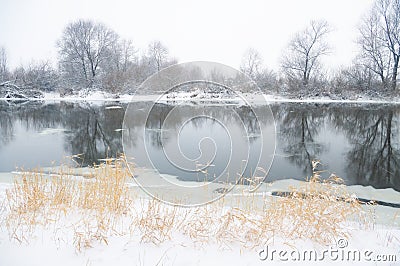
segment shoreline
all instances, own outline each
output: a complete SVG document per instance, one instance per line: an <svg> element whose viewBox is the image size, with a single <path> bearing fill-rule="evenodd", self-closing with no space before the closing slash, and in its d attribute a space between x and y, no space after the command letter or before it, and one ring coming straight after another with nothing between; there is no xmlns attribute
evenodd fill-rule
<svg viewBox="0 0 400 266"><path fill-rule="evenodd" d="M379 202L383 202L395 205L400 205L399 192L391 188L378 189L371 186L355 185L348 185L344 184L346 191L355 198L360 199L367 199L377 204L363 202L362 206L366 210L369 206L373 206L376 217L374 222L378 225L387 226L397 228L400 226L400 220L396 218L399 211L399 207L378 204ZM255 192L250 192L248 186L237 184L232 187L230 192L227 193L220 198L227 206L234 207L240 207L240 202L251 199L254 206L262 205L262 202L268 198L278 198L283 196L294 187L299 188L308 183L304 180L300 180L289 178L263 183ZM155 175L153 170L145 168L138 168L134 170L135 179L127 179L126 183L131 193L148 199L152 198L148 195L148 191L160 193L173 190L173 186L159 184L158 175ZM224 184L212 182L208 184L203 184L202 182L178 180L176 176L164 176L172 182L182 186L183 190L176 190L175 192L185 199L185 188L195 186L206 186L205 191L209 191L213 193L219 188L225 187ZM0 172L0 188L5 187L9 188L13 186L15 180L18 180L21 175L25 173L35 173L29 170L22 172L17 171L5 172ZM74 170L69 173L71 180L80 180L84 182L92 182L90 174L93 169L88 167L72 168ZM61 175L58 167L45 167L43 173L46 179ZM190 195L191 197L200 198L205 195L195 193ZM333 185L338 188L342 185Z"/></svg>
<svg viewBox="0 0 400 266"><path fill-rule="evenodd" d="M13 191L14 184L0 183L0 198L2 215L0 237L1 263L7 265L114 265L191 265L195 257L198 265L278 265L288 260L300 265L308 265L314 261L330 265L338 261L342 266L368 262L384 254L388 260L381 265L393 265L397 263L399 254L398 249L400 238L399 221L393 208L382 206L341 204L334 200L323 197L320 203L317 198L292 198L293 205L287 200L275 197L269 191L285 190L293 184L298 192L307 187L300 181L288 180L264 186L264 192L253 196L245 192L242 186L222 200L214 203L192 208L172 206L151 198L136 186L125 186L127 181L118 174L101 176L97 179L84 179L87 169L75 172L68 171L65 176L55 169L54 173L66 178L71 174L82 175L70 183L53 181L53 190L46 189L47 182L40 178L39 187L28 181ZM321 255L329 251L355 256L344 259ZM299 255L291 260L271 256L277 252ZM107 198L120 189L127 193L118 193L117 206ZM138 178L147 178L150 171L137 169ZM96 199L92 201L84 197L89 192ZM337 184L327 190L335 194ZM354 191L344 191L344 195L358 192L356 187ZM379 194L388 198L388 189ZM105 185L107 189L101 189L96 185ZM25 199L30 209L24 206ZM68 197L70 193L79 197ZM376 190L368 189L375 195Z"/></svg>
<svg viewBox="0 0 400 266"><path fill-rule="evenodd" d="M140 102L153 101L159 97L159 95L130 95L128 94L120 95L116 99L116 95L103 93L94 93L85 97L79 96L72 96L62 97L58 94L52 93L46 93L44 98L0 98L0 101L21 101L25 102L32 101L55 102L123 102L127 103L132 102ZM263 94L263 99L262 100L258 98L259 94L244 93L242 94L249 103L250 104L255 104L288 103L314 103L329 104L333 103L354 104L387 104L396 105L400 104L400 99L396 99L391 100L381 99L375 100L366 98L337 100L324 97L318 98L293 99L275 95L267 94ZM203 104L212 103L220 104L222 103L243 105L245 103L240 97L232 98L228 98L223 96L216 98L207 97L207 95L203 95L203 97L175 97L159 99L159 102L170 104L183 102Z"/></svg>

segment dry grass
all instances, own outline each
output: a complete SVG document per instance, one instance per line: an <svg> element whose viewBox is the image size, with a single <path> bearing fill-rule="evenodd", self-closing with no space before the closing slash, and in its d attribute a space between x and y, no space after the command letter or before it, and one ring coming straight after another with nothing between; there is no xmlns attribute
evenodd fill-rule
<svg viewBox="0 0 400 266"><path fill-rule="evenodd" d="M125 181L130 174L123 165L125 158L121 157L114 161L110 160L103 164L94 166L93 171L93 178L78 178L72 175L72 169L65 167L59 170L59 174L49 176L37 171L25 172L15 179L12 189L7 191L7 207L9 211L6 221L6 225L10 233L10 237L20 242L26 242L38 226L45 227L61 220L65 221L69 219L71 223L66 225L72 227L74 231L74 243L78 250L84 247L90 247L94 240L107 243L107 237L112 232L117 232L118 223L123 216L127 214L132 201Z"/></svg>
<svg viewBox="0 0 400 266"><path fill-rule="evenodd" d="M310 239L322 244L333 243L338 237L349 237L346 228L346 222L353 220L359 221L361 226L367 226L368 215L362 209L360 202L347 192L346 186L343 184L343 180L333 175L328 179L322 180L318 171L314 171L313 176L297 188L293 187L290 192L283 197L275 197L269 196L264 198L264 202L260 211L253 202L257 199L251 196L247 198L248 202L242 203L240 208L224 208L224 204L220 202L216 204L195 209L183 228L185 233L195 241L209 242L210 238L227 247L231 243L239 243L243 246L252 248L271 239L276 235L288 239ZM250 190L253 184L249 184Z"/></svg>
<svg viewBox="0 0 400 266"><path fill-rule="evenodd" d="M173 240L177 233L186 236L195 244L219 243L223 247L229 248L231 244L239 244L246 248L256 247L277 236L289 239L309 239L324 244L329 244L339 237L347 236L346 225L350 218L359 220L365 225L365 215L359 202L346 191L341 179L334 176L326 180L321 180L319 172L314 172L313 176L299 187L291 189L290 193L282 197L265 196L261 199L254 196L240 199L249 201L239 207L233 207L221 200L205 206L193 208L182 208L164 204L154 199L134 199L127 186L126 180L129 176L124 158L122 157L115 160L108 160L103 164L94 167L92 177L78 179L72 176L71 168L64 168L59 175L48 176L40 172L29 172L16 179L12 188L7 191L7 211L6 224L11 238L21 242L28 242L33 233L41 226L47 228L50 224L55 232L65 226L72 228L74 245L78 251L91 247L95 242L108 244L110 236L122 235L139 236L140 240L158 245L165 241ZM256 200L263 200L261 208L254 208Z"/></svg>
<svg viewBox="0 0 400 266"><path fill-rule="evenodd" d="M302 238L305 239L312 239L323 244L331 243L339 237L348 237L347 233L343 228L343 224L351 218L361 222L365 226L365 219L366 215L363 211L360 202L354 197L348 193L346 187L343 183L343 180L334 175L327 179L322 180L318 172L314 172L313 176L302 185L297 188L292 187L289 194L277 199L272 200L268 205L267 210L269 214L265 216L265 220L264 224L277 225L276 232L281 232L283 236L292 239Z"/></svg>

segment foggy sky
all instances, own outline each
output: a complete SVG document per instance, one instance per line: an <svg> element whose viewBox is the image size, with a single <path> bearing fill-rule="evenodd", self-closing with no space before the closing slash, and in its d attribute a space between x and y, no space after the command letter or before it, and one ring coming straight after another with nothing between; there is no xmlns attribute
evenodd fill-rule
<svg viewBox="0 0 400 266"><path fill-rule="evenodd" d="M56 61L57 55L56 42L66 24L80 18L92 19L104 23L125 38L132 39L136 48L144 50L152 40L161 40L169 49L171 54L181 62L196 60L206 60L220 62L238 68L246 48L253 47L263 55L265 66L277 70L279 66L279 59L293 34L307 25L311 19L326 19L333 29L329 41L334 50L330 56L324 60L329 68L349 64L356 54L357 50L356 42L361 17L369 10L373 0L278 0L218 1L214 0L188 1L180 0L150 1L92 0L88 1L80 0L57 1L53 0L0 0L0 45L7 49L9 64L11 68L37 60L47 60Z"/></svg>

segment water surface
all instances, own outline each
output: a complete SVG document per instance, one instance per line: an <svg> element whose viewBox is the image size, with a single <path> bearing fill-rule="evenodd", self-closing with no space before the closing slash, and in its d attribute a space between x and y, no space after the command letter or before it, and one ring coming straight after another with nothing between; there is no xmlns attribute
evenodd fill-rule
<svg viewBox="0 0 400 266"><path fill-rule="evenodd" d="M332 172L343 178L347 184L371 185L376 188L393 188L400 192L400 173L399 169L400 149L399 127L400 107L395 105L278 103L270 105L274 115L276 126L276 154L267 178L269 181L288 178L303 179L311 174L311 162L315 159L321 160L320 169L326 170L325 176ZM30 102L21 104L2 101L0 105L0 172L14 171L17 167L29 168L50 166L67 160L65 156L81 154L75 161L81 165L90 165L103 158L112 157L123 151L121 130L126 104L105 102L96 104L63 102L57 103ZM162 127L164 120L173 106L165 104L158 104L157 112L147 118L145 113L140 113L150 102L133 103L138 111L134 121L130 122L127 129L131 135L130 142L127 148L145 152L141 138L145 138L147 146L157 168L163 173L174 175L181 180L200 180L204 177L179 171L164 160L162 154L162 146L180 142L181 152L194 162L201 156L197 144L202 143L203 152L214 151L215 146L219 148L207 173L209 177L223 171L229 156L240 156L240 150L250 149L249 164L245 174L251 174L256 163L251 155L260 148L260 139L258 134L263 128L257 127L256 118L248 108L239 106L188 106L182 109L185 113L200 107L206 114L211 114L216 120L205 117L183 122L178 115L166 128ZM223 127L223 123L229 123L234 130L230 133L232 138L240 139L239 143L232 148ZM139 166L144 163L143 154L138 153L135 157L135 161ZM232 107L237 112L242 120L242 124L232 118ZM267 106L257 106L257 113L267 113ZM250 137L243 136L243 124ZM216 143L206 140L200 141L207 135ZM266 128L271 127L273 123L260 124ZM148 129L143 137L143 129L145 125Z"/></svg>

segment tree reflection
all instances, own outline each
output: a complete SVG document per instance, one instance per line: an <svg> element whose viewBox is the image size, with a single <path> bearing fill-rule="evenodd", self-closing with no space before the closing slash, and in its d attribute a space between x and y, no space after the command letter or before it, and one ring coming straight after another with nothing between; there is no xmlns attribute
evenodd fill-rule
<svg viewBox="0 0 400 266"><path fill-rule="evenodd" d="M236 111L242 122L246 131L250 143L256 142L255 141L259 138L260 138L261 131L259 121L256 116L255 113L252 108L246 105L236 108ZM267 113L265 112L259 112L262 113Z"/></svg>
<svg viewBox="0 0 400 266"><path fill-rule="evenodd" d="M320 105L283 103L271 106L276 119L278 146L287 156L281 163L297 165L304 173L311 174L312 160L319 159L327 154L328 148L323 142L318 140L319 134L329 136L327 131L335 126L337 133L343 133L349 142L349 146L340 145L345 156L331 157L327 160L340 160L344 162L339 165L346 165L340 174L352 184L372 185L377 188L392 187L400 191L400 150L399 127L400 110L398 106L366 105ZM67 154L83 154L81 164L86 165L96 163L100 158L112 157L123 151L121 129L124 116L124 109L106 109L107 105L99 106L81 103L64 103L46 104L39 102L32 102L21 105L0 102L0 147L6 146L20 129L40 132L49 128L64 128L64 148ZM135 111L130 121L125 121L125 132L129 136L126 148L143 145L138 139L142 134L144 125L148 130L146 136L154 147L161 149L180 128L187 117L196 114L213 117L225 125L235 125L235 136L244 135L244 128L251 137L249 142L254 154L261 145L259 141L260 128L257 119L251 108L244 106L180 106L176 111L176 115L168 119L168 124L164 126L164 121L175 106L166 104L156 104L148 117L145 111L154 103L148 102L130 103ZM193 129L200 129L205 126L202 119L196 119L192 121ZM257 106L256 113L260 114L267 113L267 106ZM278 175L285 175L285 169L279 169ZM247 147L241 146L236 148L242 151ZM330 140L333 144L338 140ZM141 152L146 152L140 147Z"/></svg>
<svg viewBox="0 0 400 266"><path fill-rule="evenodd" d="M179 128L183 125L185 117L190 119L191 124L195 127L200 128L207 119L191 119L199 116L200 112L204 117L211 117L216 119L225 125L239 122L235 121L235 117L232 112L235 112L240 119L246 132L249 137L249 141L253 142L260 137L261 130L256 115L250 107L246 106L241 106L237 107L233 106L207 106L206 108L203 106L194 106L184 105L178 107L166 104L155 104L151 110L146 121L146 137L148 137L152 145L162 149L163 141L165 145L168 140L168 131L175 132L177 135ZM172 110L176 113L168 119L168 125L164 125L165 120ZM245 133L243 136L246 137Z"/></svg>
<svg viewBox="0 0 400 266"><path fill-rule="evenodd" d="M162 149L163 146L163 138L162 140L163 134L162 129L166 130L163 128L164 122L167 117L169 113L173 108L173 106L164 104L155 104L151 110L148 117L146 121L146 136L150 141L151 145L156 147L160 149ZM167 139L164 140L165 141L167 141Z"/></svg>
<svg viewBox="0 0 400 266"><path fill-rule="evenodd" d="M303 173L311 173L312 169L312 161L318 158L324 149L323 144L314 141L318 134L319 129L324 121L323 111L324 109L322 105L317 108L309 108L312 106L304 106L297 104L281 104L273 106L273 112L278 120L279 128L278 139L284 153L288 155L288 160L303 169Z"/></svg>
<svg viewBox="0 0 400 266"><path fill-rule="evenodd" d="M0 102L0 147L10 142L12 139L14 135L14 122L12 118L12 113L10 109L10 106L5 102Z"/></svg>
<svg viewBox="0 0 400 266"><path fill-rule="evenodd" d="M399 178L400 174L399 162L400 154L398 135L399 131L399 110L395 107L389 107L374 109L372 105L371 107L354 109L349 112L336 112L335 121L337 126L341 127L346 133L352 145L351 149L347 154L347 172L349 177L354 178L357 184L367 185L371 185L377 188L383 188L392 187L400 191L400 182Z"/></svg>
<svg viewBox="0 0 400 266"><path fill-rule="evenodd" d="M70 134L67 134L65 147L73 154L79 154L84 153L82 163L86 165L96 163L102 158L113 157L122 152L121 132L115 130L121 128L124 113L122 109L104 109L104 107L96 107L92 106L82 107L78 105L72 106L66 106L65 111L67 118L66 128L70 130Z"/></svg>
<svg viewBox="0 0 400 266"><path fill-rule="evenodd" d="M74 154L83 154L81 164L88 165L98 162L98 159L114 156L122 151L121 132L115 130L121 128L124 113L123 109L112 109L108 110L103 106L92 106L80 103L70 103L44 104L40 102L30 102L23 105L12 105L2 102L0 105L0 129L1 135L0 144L5 145L11 140L14 134L15 123L20 122L26 130L31 130L39 132L49 128L61 128L65 130L65 141L64 146L67 153Z"/></svg>

